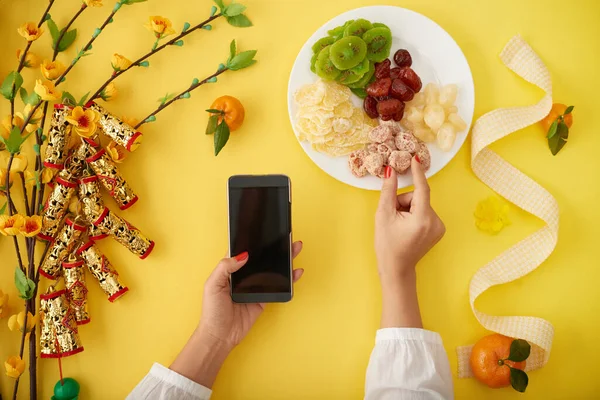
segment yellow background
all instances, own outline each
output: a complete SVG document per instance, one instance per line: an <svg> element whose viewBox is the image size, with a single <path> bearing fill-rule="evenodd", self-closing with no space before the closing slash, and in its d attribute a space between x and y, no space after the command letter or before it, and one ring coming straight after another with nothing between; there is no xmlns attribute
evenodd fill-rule
<svg viewBox="0 0 600 400"><path fill-rule="evenodd" d="M599 272L600 124L597 96L600 80L600 3L594 0L460 1L409 0L403 1L243 0L256 27L238 30L217 19L212 32L202 31L190 35L183 48L171 47L151 59L149 69L137 68L116 80L121 96L107 107L116 114L140 117L148 114L166 92L180 92L195 77L204 78L226 59L230 40L236 37L239 50L258 49L259 63L247 70L223 74L216 85L206 85L158 115L158 122L144 126L145 143L121 168L142 200L123 215L157 242L154 254L143 262L109 239L100 244L132 291L112 305L90 278L89 304L93 322L80 330L86 351L63 361L64 373L77 379L82 386L81 399L122 399L156 362L169 365L199 320L203 283L226 249L226 178L239 173L286 173L292 178L294 194L294 236L306 245L295 266L307 269L291 304L269 306L246 340L230 356L216 381L214 399L359 399L363 396L364 374L380 317L380 294L373 250L373 215L379 194L352 188L331 178L311 163L296 141L288 119L286 99L288 75L300 46L317 28L332 17L357 6L393 4L412 9L435 20L456 39L470 63L476 86L475 117L500 106L532 104L542 95L501 65L497 55L511 37L519 32L541 56L553 75L555 101L576 105L569 143L556 158L550 154L540 126L530 127L493 146L496 151L552 192L561 206L561 236L555 253L537 270L519 281L489 290L478 303L481 310L498 315L533 315L551 320L557 330L549 363L544 369L530 373L529 399L590 399L600 392L598 375L600 312ZM504 250L540 227L542 222L512 206L512 225L494 238L475 229L472 214L478 201L493 193L470 172L468 141L453 161L431 180L433 205L447 225L447 236L418 266L418 288L425 327L442 333L454 375L456 370L455 346L472 343L486 333L471 314L467 292L469 280L476 270ZM153 38L143 26L150 14L168 16L178 30L186 20L194 25L208 16L210 1L153 1L123 8L94 44L93 56L82 59L62 86L78 96L101 85L111 72L109 57L115 51L133 59L149 50ZM0 0L0 77L16 67L15 50L24 43L15 30L23 21L38 20L47 1ZM248 116L243 128L233 134L222 154L214 158L212 137L205 137L206 109L215 97L225 94L236 96L244 103ZM14 255L11 241L0 238L0 289L10 292L12 311L22 310L13 285ZM473 380L454 380L457 399L500 399L521 398L511 389L492 391ZM112 5L86 11L77 23L81 45L108 14ZM57 361L39 360L40 397L47 400L58 377ZM18 335L8 331L5 320L0 323L0 359L18 352ZM58 0L51 15L62 27L80 5L77 1ZM50 54L48 31L31 49L47 58ZM2 374L0 389L5 399L11 395L13 381ZM24 72L27 89L31 90L37 71ZM75 52L75 45L58 59L68 64ZM22 379L20 398L27 398L28 381ZM8 114L8 102L0 100L0 115Z"/></svg>

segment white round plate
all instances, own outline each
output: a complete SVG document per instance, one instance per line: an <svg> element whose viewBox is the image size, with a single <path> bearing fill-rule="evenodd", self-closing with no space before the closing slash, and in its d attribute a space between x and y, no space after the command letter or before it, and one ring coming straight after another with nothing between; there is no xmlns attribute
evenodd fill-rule
<svg viewBox="0 0 600 400"><path fill-rule="evenodd" d="M328 35L328 31L352 19L364 18L372 22L380 22L386 24L392 30L393 42L390 57L400 48L405 48L411 53L413 62L412 67L420 77L424 86L430 82L441 84L455 83L458 87L458 97L455 105L459 108L459 114L468 126L467 130L457 134L456 142L450 151L442 152L435 143L428 144L432 160L427 176L431 177L443 168L456 154L463 144L470 129L474 110L474 83L467 60L457 44L445 30L428 18L411 10L392 6L371 6L356 9L346 12L332 19L319 28L307 41L300 51L293 66L288 86L288 109L291 122L297 137L296 124L296 107L293 97L295 92L304 85L315 81L319 78L310 71L310 61L312 54L311 46L320 38ZM301 146L314 163L331 176L340 181L358 188L373 190L381 190L381 179L373 176L358 178L351 174L347 164L348 156L333 158L313 150L309 142L300 142ZM398 177L399 189L412 185L412 177L409 173ZM356 106L362 106L362 100L353 95L353 101Z"/></svg>

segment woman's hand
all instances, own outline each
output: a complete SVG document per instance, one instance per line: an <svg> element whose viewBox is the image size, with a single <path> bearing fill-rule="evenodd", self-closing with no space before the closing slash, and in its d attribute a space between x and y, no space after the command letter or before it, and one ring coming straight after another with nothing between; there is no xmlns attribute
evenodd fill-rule
<svg viewBox="0 0 600 400"><path fill-rule="evenodd" d="M176 359L171 365L170 369L206 387L211 388L222 365L229 353L245 337L264 309L265 304L239 304L232 301L230 291L230 275L244 266L251 255L243 253L234 257L222 259L205 283L203 298L202 314L200 324ZM295 259L302 249L302 242L295 242L292 246L292 254ZM295 269L293 273L293 282L299 280L303 273L304 269Z"/></svg>
<svg viewBox="0 0 600 400"><path fill-rule="evenodd" d="M227 347L231 349L240 343L247 334L264 309L265 303L234 303L231 298L230 283L229 284L230 275L243 267L252 255L247 253L243 253L234 257L221 260L205 284L203 299L202 314L198 330L222 342ZM292 246L292 255L294 259L302 251L302 242L295 242ZM300 279L305 270L296 268L293 272L293 283Z"/></svg>
<svg viewBox="0 0 600 400"><path fill-rule="evenodd" d="M395 326L410 326L421 327L421 322L416 295L416 281L415 268L417 263L443 236L445 232L444 224L430 205L430 189L420 162L415 156L412 160L411 168L415 191L397 195L397 174L392 168L386 167L385 176L375 220L375 247L384 300L384 311L382 319L382 327Z"/></svg>

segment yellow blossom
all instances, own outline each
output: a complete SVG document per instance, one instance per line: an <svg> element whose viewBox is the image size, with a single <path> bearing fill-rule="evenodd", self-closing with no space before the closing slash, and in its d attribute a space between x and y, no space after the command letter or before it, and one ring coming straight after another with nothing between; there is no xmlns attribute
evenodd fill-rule
<svg viewBox="0 0 600 400"><path fill-rule="evenodd" d="M42 100L49 101L55 101L61 98L62 92L56 89L53 82L49 81L36 80L36 84L34 88L34 92L40 96Z"/></svg>
<svg viewBox="0 0 600 400"><path fill-rule="evenodd" d="M37 215L31 216L25 216L23 219L23 223L20 228L20 232L23 236L28 237L33 237L37 235L40 231L42 227L42 217Z"/></svg>
<svg viewBox="0 0 600 400"><path fill-rule="evenodd" d="M41 177L41 182L44 184L51 182L57 170L52 168L45 168L42 170Z"/></svg>
<svg viewBox="0 0 600 400"><path fill-rule="evenodd" d="M103 0L83 0L84 3L89 7L99 7L103 6L102 1Z"/></svg>
<svg viewBox="0 0 600 400"><path fill-rule="evenodd" d="M24 67L29 68L37 68L40 64L40 58L35 54L30 51L29 50L25 56L24 65L23 63ZM20 62L22 54L22 50L18 49L16 53L17 60Z"/></svg>
<svg viewBox="0 0 600 400"><path fill-rule="evenodd" d="M5 195L6 187L7 169L5 168L0 168L0 195ZM9 185L12 185L13 181L13 173L11 173L9 177Z"/></svg>
<svg viewBox="0 0 600 400"><path fill-rule="evenodd" d="M92 136L96 132L97 126L97 122L99 119L99 114L95 111L91 109L84 110L81 106L77 106L72 110L70 115L65 118L72 126L72 130L80 136L88 138Z"/></svg>
<svg viewBox="0 0 600 400"><path fill-rule="evenodd" d="M29 121L29 124L38 124L43 115L43 110L39 107L38 106L34 113L31 117ZM29 116L34 106L30 105L32 104L27 104L24 109L23 114L26 118L27 117Z"/></svg>
<svg viewBox="0 0 600 400"><path fill-rule="evenodd" d="M8 305L8 301L9 297L8 294L3 293L1 289L0 291L0 318L5 318L3 317L7 316L9 310Z"/></svg>
<svg viewBox="0 0 600 400"><path fill-rule="evenodd" d="M23 333L25 316L24 312L20 312L17 316L17 314L11 316L8 321L8 326L11 331L19 331ZM26 334L32 331L39 319L39 315L32 315L32 313L28 311L27 315Z"/></svg>
<svg viewBox="0 0 600 400"><path fill-rule="evenodd" d="M25 170L24 173L25 183L27 188L29 189L34 185L36 180L34 174L28 170Z"/></svg>
<svg viewBox="0 0 600 400"><path fill-rule="evenodd" d="M20 377L23 373L25 369L25 361L20 358L22 357L16 356L10 356L5 363L6 376L16 379Z"/></svg>
<svg viewBox="0 0 600 400"><path fill-rule="evenodd" d="M2 120L2 128L0 135L6 139L8 138L13 126L17 127L21 130L25 121L25 118L22 113L16 112L13 116L12 124L10 120L10 115L5 116ZM34 123L28 123L27 127L23 133L25 135L36 130L38 125Z"/></svg>
<svg viewBox="0 0 600 400"><path fill-rule="evenodd" d="M24 172L27 168L28 164L28 160L26 156L22 154L18 154L14 156L14 157L11 164L11 168L10 169L12 173L17 173ZM7 167L8 169L8 164Z"/></svg>
<svg viewBox="0 0 600 400"><path fill-rule="evenodd" d="M161 38L175 33L175 31L172 27L171 21L167 18L159 16L149 16L149 22L145 24L145 27L154 33L157 38Z"/></svg>
<svg viewBox="0 0 600 400"><path fill-rule="evenodd" d="M44 77L49 80L54 80L61 76L63 72L64 72L66 68L61 62L56 60L55 61L45 60L41 63L40 68L41 72Z"/></svg>
<svg viewBox="0 0 600 400"><path fill-rule="evenodd" d="M23 223L23 216L19 215L20 214L16 214L12 216L4 215L0 215L0 234L7 236L14 236L18 234L21 227Z"/></svg>
<svg viewBox="0 0 600 400"><path fill-rule="evenodd" d="M39 27L33 22L27 22L20 26L17 31L23 37L29 42L34 41L40 37L43 32L43 29Z"/></svg>
<svg viewBox="0 0 600 400"><path fill-rule="evenodd" d="M105 101L109 101L113 99L118 95L118 91L114 83L112 82L111 82L104 88L100 94L100 97Z"/></svg>
<svg viewBox="0 0 600 400"><path fill-rule="evenodd" d="M492 196L479 202L474 214L476 221L476 226L481 230L491 234L497 234L506 226L511 225L508 216L509 205L495 196Z"/></svg>
<svg viewBox="0 0 600 400"><path fill-rule="evenodd" d="M112 57L111 62L112 67L115 71L119 71L124 70L130 67L132 63L130 60L123 56L119 54L115 53Z"/></svg>
<svg viewBox="0 0 600 400"><path fill-rule="evenodd" d="M126 158L127 154L124 147L120 146L116 142L112 141L106 146L106 150L112 159L114 161L117 163L121 163Z"/></svg>
<svg viewBox="0 0 600 400"><path fill-rule="evenodd" d="M133 128L134 127L140 122L138 119L134 118L130 118L126 116L122 116L121 119L123 122L127 124ZM142 128L140 127L135 129L138 129L136 130L141 132Z"/></svg>

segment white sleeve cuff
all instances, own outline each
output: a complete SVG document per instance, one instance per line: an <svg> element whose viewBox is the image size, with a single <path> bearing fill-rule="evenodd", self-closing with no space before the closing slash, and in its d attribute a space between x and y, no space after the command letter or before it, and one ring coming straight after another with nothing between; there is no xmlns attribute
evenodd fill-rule
<svg viewBox="0 0 600 400"><path fill-rule="evenodd" d="M158 363L154 363L149 373L149 375L154 377L159 380L166 383L168 386L175 387L195 398L204 399L209 399L213 391L169 369Z"/></svg>
<svg viewBox="0 0 600 400"><path fill-rule="evenodd" d="M376 334L376 343L380 342L393 340L412 341L418 341L438 345L443 345L441 336L436 332L431 331L418 328L384 328L378 330Z"/></svg>

